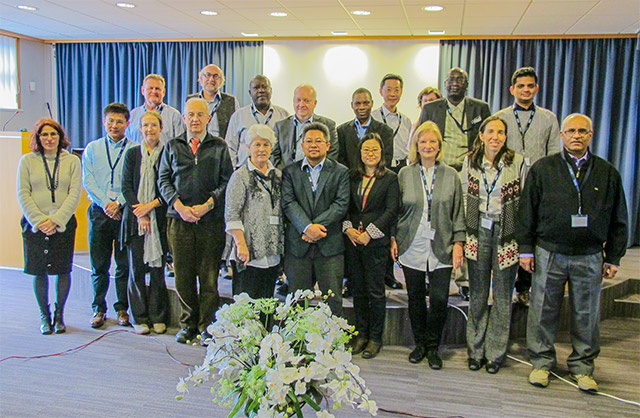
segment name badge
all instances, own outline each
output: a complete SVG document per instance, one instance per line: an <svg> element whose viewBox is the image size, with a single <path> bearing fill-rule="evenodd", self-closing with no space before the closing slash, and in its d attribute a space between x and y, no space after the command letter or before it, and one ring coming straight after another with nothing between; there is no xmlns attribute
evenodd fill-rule
<svg viewBox="0 0 640 418"><path fill-rule="evenodd" d="M576 215L571 215L571 224L572 228L588 227L588 215L584 214L574 214Z"/></svg>
<svg viewBox="0 0 640 418"><path fill-rule="evenodd" d="M278 225L279 223L279 217L273 215L269 217L269 221L270 225Z"/></svg>
<svg viewBox="0 0 640 418"><path fill-rule="evenodd" d="M525 163L527 167L531 166L531 162L529 157L525 157Z"/></svg>
<svg viewBox="0 0 640 418"><path fill-rule="evenodd" d="M436 232L436 230L432 228L427 228L425 231L425 235L427 239L432 240L434 240Z"/></svg>
<svg viewBox="0 0 640 418"><path fill-rule="evenodd" d="M485 228L486 229L491 230L494 222L492 218L486 217L482 217L481 220L481 227Z"/></svg>
<svg viewBox="0 0 640 418"><path fill-rule="evenodd" d="M117 194L116 192L111 190L107 192L107 197L111 200L117 200Z"/></svg>

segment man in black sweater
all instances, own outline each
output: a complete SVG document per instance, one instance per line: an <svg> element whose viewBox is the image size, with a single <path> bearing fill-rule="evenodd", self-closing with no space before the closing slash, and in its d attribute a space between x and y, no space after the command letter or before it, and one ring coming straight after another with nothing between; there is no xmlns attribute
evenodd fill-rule
<svg viewBox="0 0 640 418"><path fill-rule="evenodd" d="M619 173L610 163L592 154L589 149L593 134L591 118L581 114L571 114L563 120L561 135L564 147L561 152L541 159L532 166L526 181L519 208L516 233L519 246L521 267L533 273L531 297L527 327L527 346L534 369L529 376L529 383L544 388L549 384L549 372L556 364L554 343L560 309L564 295L565 284L569 282L569 297L572 314L570 335L573 349L567 360L569 370L581 391L596 392L599 388L592 376L595 358L599 355L599 306L602 278L610 279L615 276L621 259L625 254L628 235L626 202Z"/></svg>

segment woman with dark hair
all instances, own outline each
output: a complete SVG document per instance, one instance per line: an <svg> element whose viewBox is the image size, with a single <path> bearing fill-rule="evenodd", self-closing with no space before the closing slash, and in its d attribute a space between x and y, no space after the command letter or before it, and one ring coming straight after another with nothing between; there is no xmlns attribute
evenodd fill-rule
<svg viewBox="0 0 640 418"><path fill-rule="evenodd" d="M430 102L443 98L442 94L438 88L432 87L426 87L418 94L417 99L418 107L421 113L423 106ZM412 138L415 131L417 129L420 118L420 114L418 118L415 122L413 122L409 138Z"/></svg>
<svg viewBox="0 0 640 418"><path fill-rule="evenodd" d="M41 317L41 333L47 335L53 333L64 333L66 329L63 316L64 307L69 292L76 230L77 224L74 214L80 199L81 187L81 165L79 159L64 149L70 144L62 127L54 120L43 118L36 123L31 134L30 145L31 153L24 155L19 162L17 185L18 201L24 214L21 220L25 263L24 272L34 276L34 290ZM57 275L55 310L53 324L48 301L49 274Z"/></svg>
<svg viewBox="0 0 640 418"><path fill-rule="evenodd" d="M371 133L364 136L359 143L360 158L356 160L356 166L351 172L349 209L342 228L349 241L346 246L346 256L348 272L352 289L357 336L353 345L352 354L362 353L362 358L374 358L381 350L386 308L386 303L384 278L389 251L391 231L396 219L399 190L397 175L385 167L383 142L377 133Z"/></svg>
<svg viewBox="0 0 640 418"><path fill-rule="evenodd" d="M168 247L166 237L166 205L162 199L157 186L158 169L163 146L160 142L160 136L163 126L161 115L155 111L146 111L141 118L139 128L143 138L142 144L130 148L125 155L122 176L122 191L125 201L121 226L121 237L120 242L128 247L129 270L128 293L134 328L138 333L149 334L151 323L155 333L162 334L166 332L166 319L168 312L168 295L164 278L165 256ZM147 288L145 277L148 270L150 274L149 288Z"/></svg>
<svg viewBox="0 0 640 418"><path fill-rule="evenodd" d="M486 371L493 374L497 373L506 355L511 314L511 296L519 261L518 246L515 239L515 219L527 168L523 157L507 147L507 124L499 117L493 116L484 120L472 150L465 160L461 172L466 214L466 235L465 255L469 263L470 301L467 327L468 365L470 370L479 370L486 360ZM490 310L488 306L489 294L491 285L493 289L493 303Z"/></svg>
<svg viewBox="0 0 640 418"><path fill-rule="evenodd" d="M438 350L447 315L447 303L452 269L459 269L463 262L464 218L461 183L457 172L439 160L442 149L442 136L437 125L430 120L420 125L412 137L409 148L410 165L401 169L399 174L400 194L400 211L396 235L391 240L392 257L402 266L407 289L409 315L416 346L409 356L410 363L420 363L426 356L431 369L442 369L442 362ZM425 279L429 277L429 308L427 311Z"/></svg>

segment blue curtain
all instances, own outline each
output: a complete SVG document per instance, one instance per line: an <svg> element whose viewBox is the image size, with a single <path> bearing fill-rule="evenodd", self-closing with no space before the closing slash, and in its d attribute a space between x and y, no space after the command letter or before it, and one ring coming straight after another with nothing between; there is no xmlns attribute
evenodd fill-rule
<svg viewBox="0 0 640 418"><path fill-rule="evenodd" d="M237 97L242 106L248 102L247 87L251 78L262 73L263 41L244 42L240 41L212 42L118 42L96 43L69 43L57 44L55 49L56 59L59 119L69 134L73 147L83 147L92 140L104 135L102 112L105 106L112 102L123 102L131 109L140 105L144 102L140 89L144 77L150 73L157 73L165 78L167 91L164 101L181 111L187 94L199 92L198 73L201 68L210 63L220 66L225 74L226 82L222 90Z"/></svg>
<svg viewBox="0 0 640 418"><path fill-rule="evenodd" d="M486 100L494 112L513 103L513 98L509 92L511 74L519 67L534 66L539 76L540 91L536 99L536 103L553 111L560 120L573 112L588 114L594 121L594 138L591 147L594 153L611 162L619 171L622 177L630 216L630 245L640 245L640 180L638 174L640 167L639 110L640 88L640 49L635 38L621 39L522 40L459 40L441 41L439 74L441 85L446 77L446 72L452 67L460 67L469 72L469 96Z"/></svg>

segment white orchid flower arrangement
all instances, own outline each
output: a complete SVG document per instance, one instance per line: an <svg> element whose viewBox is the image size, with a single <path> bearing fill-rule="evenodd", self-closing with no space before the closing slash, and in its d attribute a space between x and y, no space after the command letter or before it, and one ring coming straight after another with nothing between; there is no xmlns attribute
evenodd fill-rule
<svg viewBox="0 0 640 418"><path fill-rule="evenodd" d="M309 405L319 418L334 418L328 409L336 410L346 405L361 409L371 415L377 415L377 404L369 398L371 391L366 388L364 379L359 376L359 367L351 362L352 356L347 344L354 333L354 328L343 318L333 315L325 300L332 295L322 297L321 291L299 290L288 296L283 304L275 299L253 299L244 293L234 297L234 303L222 307L216 314L216 320L207 330L213 337L202 365L197 367L185 378L181 378L177 386L179 400L189 389L189 385L198 386L211 379L214 383L211 389L216 403L231 408L228 418L240 416L263 418L303 416L302 407ZM317 297L323 298L316 306L310 306L308 302Z"/></svg>

